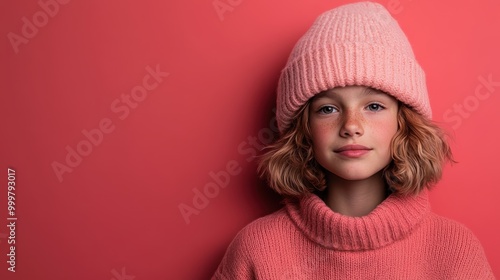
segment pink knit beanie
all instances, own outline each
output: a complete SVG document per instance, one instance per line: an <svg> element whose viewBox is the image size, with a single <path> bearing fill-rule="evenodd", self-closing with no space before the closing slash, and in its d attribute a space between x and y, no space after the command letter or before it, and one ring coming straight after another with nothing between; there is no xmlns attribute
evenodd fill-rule
<svg viewBox="0 0 500 280"><path fill-rule="evenodd" d="M321 14L306 33L299 40L292 51L282 72L279 80L277 92L277 110L276 114L279 129L282 134L289 126L297 111L312 97L318 93L336 87L341 87L351 85L362 85L381 90L393 96L427 118L431 119L431 111L425 79L425 74L415 58L410 43L396 21L381 4L370 2L362 2L340 6Z"/></svg>

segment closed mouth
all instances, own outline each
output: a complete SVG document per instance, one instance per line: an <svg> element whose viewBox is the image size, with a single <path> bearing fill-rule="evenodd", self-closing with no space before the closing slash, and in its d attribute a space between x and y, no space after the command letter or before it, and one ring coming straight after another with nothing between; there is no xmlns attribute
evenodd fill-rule
<svg viewBox="0 0 500 280"><path fill-rule="evenodd" d="M334 152L339 153L347 151L356 151L367 150L371 150L373 149L360 145L352 144L354 145L346 145L334 150Z"/></svg>

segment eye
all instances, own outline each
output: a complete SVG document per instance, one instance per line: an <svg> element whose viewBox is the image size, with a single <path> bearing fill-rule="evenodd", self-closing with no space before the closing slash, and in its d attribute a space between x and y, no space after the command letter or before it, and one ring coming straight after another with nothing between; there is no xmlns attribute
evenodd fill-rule
<svg viewBox="0 0 500 280"><path fill-rule="evenodd" d="M330 114L336 111L336 109L332 106L331 106L325 105L327 106L322 106L318 111L319 113L324 114Z"/></svg>
<svg viewBox="0 0 500 280"><path fill-rule="evenodd" d="M367 109L370 111L374 111L374 112L383 110L384 108L385 110L385 107L377 103L372 103L367 106Z"/></svg>

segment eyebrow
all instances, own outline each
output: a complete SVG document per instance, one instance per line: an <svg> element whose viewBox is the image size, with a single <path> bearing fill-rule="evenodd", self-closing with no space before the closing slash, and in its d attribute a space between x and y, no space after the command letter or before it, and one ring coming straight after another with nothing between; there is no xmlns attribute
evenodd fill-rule
<svg viewBox="0 0 500 280"><path fill-rule="evenodd" d="M368 95L371 94L383 94L381 93L386 94L383 91L369 87L368 87L362 92Z"/></svg>
<svg viewBox="0 0 500 280"><path fill-rule="evenodd" d="M367 87L361 92L365 95L378 94L386 94L386 93L380 90L373 88L369 87ZM332 93L336 93L335 90L335 88L318 93L315 97L315 99L325 98L329 97L327 96Z"/></svg>

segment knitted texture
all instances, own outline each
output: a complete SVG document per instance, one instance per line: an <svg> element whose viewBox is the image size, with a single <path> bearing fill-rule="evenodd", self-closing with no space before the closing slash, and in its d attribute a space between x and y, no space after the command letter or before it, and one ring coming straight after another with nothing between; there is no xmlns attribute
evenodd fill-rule
<svg viewBox="0 0 500 280"><path fill-rule="evenodd" d="M299 40L293 49L284 68L281 73L277 90L277 121L280 132L284 132L289 126L296 113L311 97L320 92L336 87L341 87L351 85L361 85L381 90L393 96L427 118L432 118L424 72L416 60L410 44L397 22L381 4L369 2L360 2L341 6L320 15L309 29Z"/></svg>
<svg viewBox="0 0 500 280"><path fill-rule="evenodd" d="M404 196L392 194L368 215L361 217L350 217L334 212L315 194L308 195L299 200L288 200L283 208L272 214L256 220L241 230L232 242L212 279L399 279L495 279L479 241L469 230L462 225L432 213L429 206L427 191L423 191L419 196Z"/></svg>

